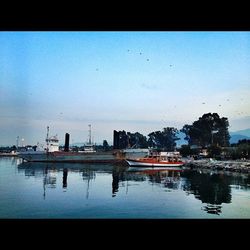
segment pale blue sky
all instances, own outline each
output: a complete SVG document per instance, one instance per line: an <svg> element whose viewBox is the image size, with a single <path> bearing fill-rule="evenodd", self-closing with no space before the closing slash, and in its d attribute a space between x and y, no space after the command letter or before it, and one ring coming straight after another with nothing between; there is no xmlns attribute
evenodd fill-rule
<svg viewBox="0 0 250 250"><path fill-rule="evenodd" d="M186 123L190 124L205 113L210 112L216 112L221 116L228 117L231 126L229 130L234 131L250 127L250 32L245 32L0 32L0 145L15 144L16 137L24 138L25 143L34 144L38 142L43 143L46 135L46 125L50 126L51 135L58 134L60 141L64 143L64 136L66 132L70 133L72 142L86 142L88 134L88 124L92 124L92 132L95 142L100 143L105 139L112 145L113 129L133 132L137 131L145 135L156 130L160 130L164 127L173 126L179 129Z"/></svg>

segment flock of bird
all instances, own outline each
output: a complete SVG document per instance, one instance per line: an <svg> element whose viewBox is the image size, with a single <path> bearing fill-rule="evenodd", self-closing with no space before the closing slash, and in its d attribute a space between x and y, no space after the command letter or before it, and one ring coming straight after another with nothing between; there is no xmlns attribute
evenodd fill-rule
<svg viewBox="0 0 250 250"><path fill-rule="evenodd" d="M238 113L236 114L241 115L245 113L243 112L235 111L235 113ZM127 49L127 52L129 53L132 51L129 49ZM169 64L169 67L173 67L173 64ZM140 52L139 51L139 55L142 55L144 53ZM207 103L203 102L202 101L202 105L205 105ZM220 105L219 103L218 107L222 107L221 103ZM231 99L226 99L227 102L231 101L229 100ZM148 63L149 59L149 58L147 58L146 60ZM99 68L96 68L96 71L99 71ZM243 100L241 97L241 102ZM176 105L173 107L176 108Z"/></svg>

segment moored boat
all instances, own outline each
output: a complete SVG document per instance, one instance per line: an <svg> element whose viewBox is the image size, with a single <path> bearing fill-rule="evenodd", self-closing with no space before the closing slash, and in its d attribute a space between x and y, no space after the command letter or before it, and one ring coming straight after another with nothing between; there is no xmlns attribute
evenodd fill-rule
<svg viewBox="0 0 250 250"><path fill-rule="evenodd" d="M184 163L180 158L180 156L179 152L149 152L151 153L147 156L143 158L133 159L126 159L126 161L129 165L130 166L140 166L163 167L179 167L185 164Z"/></svg>
<svg viewBox="0 0 250 250"><path fill-rule="evenodd" d="M114 163L122 161L119 156L116 152L111 150L109 151L99 151L99 152L94 149L94 145L89 138L88 143L84 147L84 151L79 152L61 151L59 149L59 141L56 135L49 138L49 127L47 127L47 137L46 139L47 147L39 150L29 150L21 152L18 152L18 156L24 160L30 162L53 162L76 163Z"/></svg>

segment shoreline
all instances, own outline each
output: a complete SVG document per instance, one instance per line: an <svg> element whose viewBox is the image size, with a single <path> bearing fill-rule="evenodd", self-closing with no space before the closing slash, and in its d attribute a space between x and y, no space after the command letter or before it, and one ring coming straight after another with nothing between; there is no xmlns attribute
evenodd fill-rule
<svg viewBox="0 0 250 250"><path fill-rule="evenodd" d="M0 157L16 157L19 156L15 153L0 153Z"/></svg>
<svg viewBox="0 0 250 250"><path fill-rule="evenodd" d="M210 159L193 160L189 160L185 162L184 166L191 169L201 169L220 170L229 171L233 172L246 173L250 173L250 160L216 160L209 158Z"/></svg>

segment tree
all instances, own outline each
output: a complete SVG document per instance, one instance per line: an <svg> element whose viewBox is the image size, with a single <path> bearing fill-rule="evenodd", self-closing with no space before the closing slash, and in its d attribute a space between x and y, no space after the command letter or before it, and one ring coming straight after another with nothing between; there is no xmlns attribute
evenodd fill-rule
<svg viewBox="0 0 250 250"><path fill-rule="evenodd" d="M218 157L220 156L222 152L222 148L221 147L216 145L211 145L213 146L210 146L208 151L209 155L209 157Z"/></svg>
<svg viewBox="0 0 250 250"><path fill-rule="evenodd" d="M147 148L148 146L147 140L146 136L144 136L138 132L134 133L127 132L128 139L129 143L129 146L132 148Z"/></svg>
<svg viewBox="0 0 250 250"><path fill-rule="evenodd" d="M109 145L107 141L108 140L103 140L103 147L104 151L108 151L109 149Z"/></svg>
<svg viewBox="0 0 250 250"><path fill-rule="evenodd" d="M158 131L152 132L148 135L149 137L148 141L148 145L151 147L155 147L161 149L169 151L173 151L174 150L176 146L176 142L174 141L181 139L176 136L176 135L178 131L176 128L171 127L170 127L163 128L163 131Z"/></svg>
<svg viewBox="0 0 250 250"><path fill-rule="evenodd" d="M184 125L180 132L184 132L186 136L185 139L188 141L189 145L197 145L203 147L208 147L214 145L220 146L224 147L229 145L229 140L230 138L228 130L229 124L228 119L224 117L220 118L218 114L216 113L210 114L212 113L209 113L205 114L196 121L194 121L192 125Z"/></svg>
<svg viewBox="0 0 250 250"><path fill-rule="evenodd" d="M182 145L179 151L180 151L180 154L184 157L192 155L197 155L199 152L198 153L197 149L191 149L190 145Z"/></svg>

